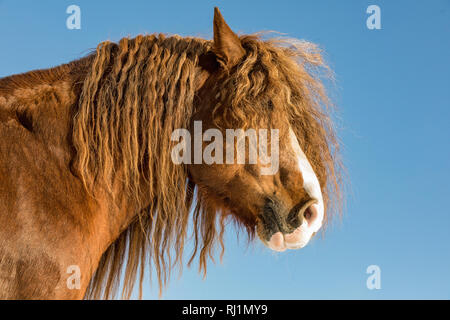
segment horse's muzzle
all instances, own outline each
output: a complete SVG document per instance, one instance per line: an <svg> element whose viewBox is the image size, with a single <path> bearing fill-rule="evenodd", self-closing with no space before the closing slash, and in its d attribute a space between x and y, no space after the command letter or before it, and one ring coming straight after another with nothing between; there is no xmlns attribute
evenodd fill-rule
<svg viewBox="0 0 450 320"><path fill-rule="evenodd" d="M262 213L258 218L257 233L263 243L272 250L279 251L284 251L287 249L298 249L304 247L309 241L313 235L320 227L321 223L318 211L317 200L312 199L295 206L286 214L280 205L272 200L267 200Z"/></svg>

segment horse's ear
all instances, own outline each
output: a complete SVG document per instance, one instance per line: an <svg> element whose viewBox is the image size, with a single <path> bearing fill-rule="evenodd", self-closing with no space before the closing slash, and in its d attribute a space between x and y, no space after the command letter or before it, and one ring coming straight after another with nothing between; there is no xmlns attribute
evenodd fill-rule
<svg viewBox="0 0 450 320"><path fill-rule="evenodd" d="M228 69L238 63L240 59L244 56L245 52L238 37L231 29L227 24L224 19L217 7L214 7L214 20L213 24L214 34L214 42L212 51L217 57L220 63L224 64Z"/></svg>

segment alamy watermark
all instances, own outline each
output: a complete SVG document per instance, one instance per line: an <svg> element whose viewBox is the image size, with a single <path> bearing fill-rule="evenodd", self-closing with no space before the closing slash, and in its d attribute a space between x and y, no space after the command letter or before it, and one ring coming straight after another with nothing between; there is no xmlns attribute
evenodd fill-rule
<svg viewBox="0 0 450 320"><path fill-rule="evenodd" d="M371 265L367 267L366 272L366 273L371 275L366 279L366 287L370 290L377 289L377 290L381 289L381 270L379 266L377 265Z"/></svg>
<svg viewBox="0 0 450 320"><path fill-rule="evenodd" d="M204 163L209 165L214 164L262 164L260 171L261 175L273 175L277 173L279 168L279 129L270 129L270 144L269 141L269 129L248 129L244 131L243 129L225 129L225 141L222 132L218 129L213 128L206 130L203 134L201 121L195 121L193 137L187 129L178 129L174 130L171 136L171 140L178 142L173 148L171 154L172 161L176 164L192 164L192 159L194 164L200 164ZM204 149L203 142L208 142ZM246 152L248 145L248 158Z"/></svg>
<svg viewBox="0 0 450 320"><path fill-rule="evenodd" d="M366 23L366 25L369 30L372 30L377 29L377 30L381 29L381 10L379 6L377 5L370 5L369 7L368 5L366 12L368 14L372 14L367 18Z"/></svg>
<svg viewBox="0 0 450 320"><path fill-rule="evenodd" d="M66 284L68 289L71 290L75 290L73 289L80 290L81 288L81 271L79 266L77 265L71 265L67 268L66 273L70 275L67 279Z"/></svg>
<svg viewBox="0 0 450 320"><path fill-rule="evenodd" d="M67 7L66 12L66 13L71 15L66 19L66 25L67 29L72 30L77 29L81 29L81 10L79 6L75 5L71 5Z"/></svg>

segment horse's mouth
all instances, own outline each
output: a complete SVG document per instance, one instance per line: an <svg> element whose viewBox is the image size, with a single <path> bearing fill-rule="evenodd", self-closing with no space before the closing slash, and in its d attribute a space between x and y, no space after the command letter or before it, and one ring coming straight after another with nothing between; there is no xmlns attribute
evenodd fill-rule
<svg viewBox="0 0 450 320"><path fill-rule="evenodd" d="M271 249L275 251L282 252L288 249L300 249L306 246L315 233L307 230L303 230L302 226L301 226L289 234L284 234L280 232L277 232L272 235L268 241L260 237L260 238L264 245Z"/></svg>
<svg viewBox="0 0 450 320"><path fill-rule="evenodd" d="M259 221L257 225L257 232L258 236L265 246L275 251L282 252L288 249L300 249L306 246L317 231L317 226L313 228L308 222L308 218L306 218L301 225L292 231L288 232L286 231L282 232L280 229L272 231L268 230L265 224ZM314 201L310 201L301 211L301 214L305 214L305 217L317 215L317 205Z"/></svg>

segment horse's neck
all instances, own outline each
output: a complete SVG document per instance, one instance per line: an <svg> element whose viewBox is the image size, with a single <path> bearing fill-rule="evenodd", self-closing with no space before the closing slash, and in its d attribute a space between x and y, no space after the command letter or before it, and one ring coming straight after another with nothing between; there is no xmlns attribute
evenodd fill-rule
<svg viewBox="0 0 450 320"><path fill-rule="evenodd" d="M18 168L36 178L25 185L27 189L14 200L26 203L35 207L28 215L41 214L45 200L48 218L43 229L53 230L55 239L64 238L65 240L49 244L43 250L52 255L56 252L65 252L55 257L59 265L64 266L69 263L80 265L83 274L92 274L103 253L129 225L136 210L118 186L111 195L103 191L100 185L95 191L95 200L87 193L81 182L71 170L71 160L73 156L73 149L71 143L71 126L82 83L82 71L65 66L64 70L58 69L13 77L0 80L0 129L14 126L14 131L9 131L12 139L20 141L20 145L15 152L23 153L23 163L17 164ZM42 167L38 167L29 157L36 158ZM6 154L0 161L13 161ZM72 229L73 235L58 234ZM20 181L20 176L12 176L12 181ZM35 238L46 237L46 235L38 233ZM44 184L49 182L55 184L50 187ZM61 224L65 225L65 230L60 229ZM62 274L62 282L67 275ZM42 199L35 202L30 199ZM83 288L88 284L84 281ZM66 287L61 282L60 287ZM4 196L0 192L0 199ZM62 293L61 298L66 297Z"/></svg>

